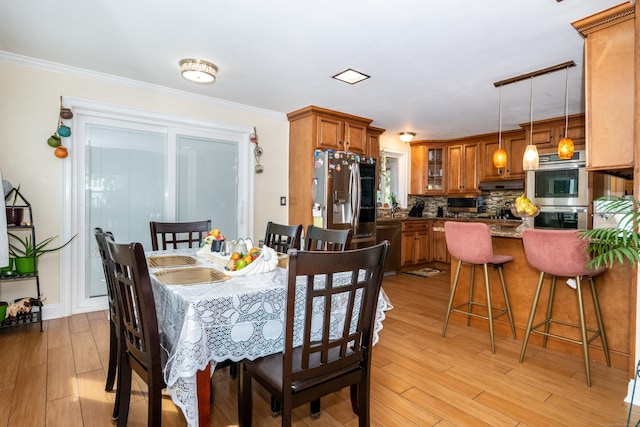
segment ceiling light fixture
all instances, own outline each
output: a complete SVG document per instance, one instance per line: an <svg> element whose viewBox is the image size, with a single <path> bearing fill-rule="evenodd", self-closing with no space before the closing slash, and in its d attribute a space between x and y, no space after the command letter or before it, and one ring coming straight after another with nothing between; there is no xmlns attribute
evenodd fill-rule
<svg viewBox="0 0 640 427"><path fill-rule="evenodd" d="M331 77L333 78L352 85L362 81L371 77L355 70L349 68L348 69Z"/></svg>
<svg viewBox="0 0 640 427"><path fill-rule="evenodd" d="M498 149L494 151L493 157L493 161L494 167L498 168L498 169L506 167L507 159L507 154L502 145L501 130L502 132L502 84L500 87L499 113L499 130Z"/></svg>
<svg viewBox="0 0 640 427"><path fill-rule="evenodd" d="M214 64L203 60L191 59L184 59L180 61L180 64L181 73L184 78L189 81L201 84L210 84L215 82L218 69Z"/></svg>
<svg viewBox="0 0 640 427"><path fill-rule="evenodd" d="M529 144L526 149L523 158L523 169L527 171L530 170L537 170L539 166L539 158L536 146L532 143L533 119L533 76L531 76L530 103L530 125L529 140Z"/></svg>
<svg viewBox="0 0 640 427"><path fill-rule="evenodd" d="M407 143L411 142L416 135L416 133L412 132L402 132L399 134L399 138L402 142Z"/></svg>
<svg viewBox="0 0 640 427"><path fill-rule="evenodd" d="M572 139L568 137L568 77L569 67L566 68L565 89L565 128L564 137L559 140L558 147L558 158L565 160L572 159L574 151L574 143Z"/></svg>

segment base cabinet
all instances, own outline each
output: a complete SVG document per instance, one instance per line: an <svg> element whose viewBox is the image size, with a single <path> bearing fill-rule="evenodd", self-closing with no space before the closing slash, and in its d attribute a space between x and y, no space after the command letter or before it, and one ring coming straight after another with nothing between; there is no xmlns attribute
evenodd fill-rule
<svg viewBox="0 0 640 427"><path fill-rule="evenodd" d="M445 234L444 225L444 221L434 221L431 229L432 243L432 261L434 261L446 263L450 263L450 256L447 248Z"/></svg>
<svg viewBox="0 0 640 427"><path fill-rule="evenodd" d="M418 266L429 262L430 251L429 238L429 222L425 220L406 220L402 222L402 239L401 264L402 268Z"/></svg>

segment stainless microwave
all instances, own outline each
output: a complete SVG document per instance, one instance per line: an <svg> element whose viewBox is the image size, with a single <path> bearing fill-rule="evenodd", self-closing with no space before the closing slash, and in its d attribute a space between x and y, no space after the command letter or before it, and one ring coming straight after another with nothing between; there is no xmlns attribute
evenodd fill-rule
<svg viewBox="0 0 640 427"><path fill-rule="evenodd" d="M588 206L588 174L585 168L586 164L584 151L575 151L572 160L560 160L556 154L541 154L538 170L527 172L527 193L534 203L543 206Z"/></svg>

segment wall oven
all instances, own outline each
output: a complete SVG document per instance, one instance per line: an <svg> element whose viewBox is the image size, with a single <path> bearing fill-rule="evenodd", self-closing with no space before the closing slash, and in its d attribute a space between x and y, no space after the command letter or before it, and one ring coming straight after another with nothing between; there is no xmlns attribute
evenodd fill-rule
<svg viewBox="0 0 640 427"><path fill-rule="evenodd" d="M539 159L539 166L538 170L528 172L527 179L527 193L534 203L543 206L588 206L588 174L585 168L586 164L584 151L575 151L572 160L560 160L557 154L540 154Z"/></svg>
<svg viewBox="0 0 640 427"><path fill-rule="evenodd" d="M585 168L586 167L585 152L580 150L574 152L572 159L568 160L560 160L557 154L540 154L539 159L539 166L538 170L527 172L527 194L532 201L540 207L540 213L534 220L534 228L567 229L587 229L587 214L589 201L588 184L588 173Z"/></svg>

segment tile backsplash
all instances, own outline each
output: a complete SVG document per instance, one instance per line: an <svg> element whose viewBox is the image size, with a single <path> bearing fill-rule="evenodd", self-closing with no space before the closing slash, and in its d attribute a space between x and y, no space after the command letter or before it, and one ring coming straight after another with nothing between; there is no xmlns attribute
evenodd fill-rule
<svg viewBox="0 0 640 427"><path fill-rule="evenodd" d="M444 216L447 217L449 213L447 211L447 196L429 196L409 195L407 207L398 209L394 215L394 218L405 218L416 201L421 200L424 202L424 206L423 217L435 217L439 206L443 208ZM483 215L495 216L497 208L503 208L506 202L514 203L515 198L523 194L523 191L492 191L481 194L485 197L486 211ZM391 218L391 210L386 208L379 208L379 218ZM474 217L478 215L474 213L460 213L459 217Z"/></svg>

